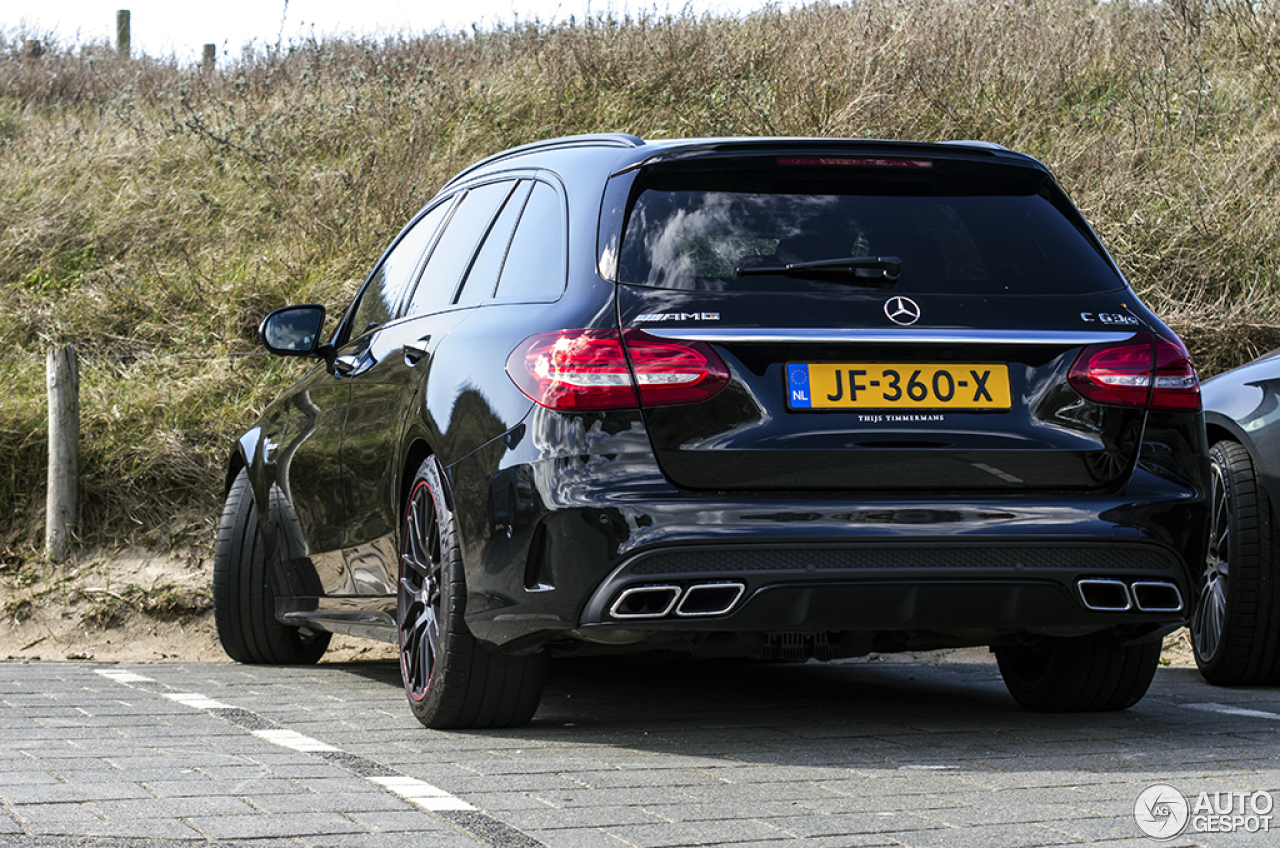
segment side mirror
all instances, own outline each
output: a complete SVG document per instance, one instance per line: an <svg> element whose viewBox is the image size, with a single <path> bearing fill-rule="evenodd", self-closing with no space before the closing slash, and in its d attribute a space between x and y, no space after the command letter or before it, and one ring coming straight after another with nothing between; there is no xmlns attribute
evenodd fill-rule
<svg viewBox="0 0 1280 848"><path fill-rule="evenodd" d="M269 352L277 355L310 357L319 355L321 345L320 336L326 316L325 306L317 304L287 306L272 312L259 325L260 339Z"/></svg>

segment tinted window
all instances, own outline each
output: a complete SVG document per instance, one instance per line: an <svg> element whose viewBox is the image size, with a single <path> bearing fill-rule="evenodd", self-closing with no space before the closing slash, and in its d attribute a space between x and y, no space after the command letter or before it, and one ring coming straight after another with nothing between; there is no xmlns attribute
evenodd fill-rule
<svg viewBox="0 0 1280 848"><path fill-rule="evenodd" d="M498 285L497 295L498 299L536 301L554 301L564 292L566 270L566 249L564 212L558 193L549 184L538 182L535 186L522 214L504 263Z"/></svg>
<svg viewBox="0 0 1280 848"><path fill-rule="evenodd" d="M452 304L460 281L499 207L513 188L514 180L483 185L468 191L442 233L428 261L407 311L409 315L427 313L440 310Z"/></svg>
<svg viewBox="0 0 1280 848"><path fill-rule="evenodd" d="M902 271L894 292L1001 293L1031 294L1092 292L1117 289L1123 283L1089 237L1054 202L1042 183L1003 181L989 177L931 177L913 173L897 181L880 173L874 181L859 182L833 170L829 179L761 178L761 174L743 174L737 184L722 173L698 187L699 173L667 178L640 190L623 231L618 280L657 287L699 290L794 290L798 288L839 289L837 282L789 278L780 274L738 275L738 269L779 267L798 262L855 257L900 257Z"/></svg>
<svg viewBox="0 0 1280 848"><path fill-rule="evenodd" d="M451 204L445 201L421 218L402 236L374 273L361 295L351 327L350 337L355 338L396 317L396 311L404 295L414 279L416 270L435 233L446 216Z"/></svg>
<svg viewBox="0 0 1280 848"><path fill-rule="evenodd" d="M457 301L460 304L475 304L492 297L511 242L512 235L533 183L524 180L515 192L507 199L468 271Z"/></svg>

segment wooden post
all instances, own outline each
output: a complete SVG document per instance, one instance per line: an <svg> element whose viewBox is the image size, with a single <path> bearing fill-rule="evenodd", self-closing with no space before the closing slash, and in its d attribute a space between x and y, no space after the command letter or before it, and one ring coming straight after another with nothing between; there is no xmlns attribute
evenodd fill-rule
<svg viewBox="0 0 1280 848"><path fill-rule="evenodd" d="M216 64L216 53L217 49L216 44L203 44L203 55L202 68L205 73L211 73L215 70Z"/></svg>
<svg viewBox="0 0 1280 848"><path fill-rule="evenodd" d="M129 59L131 54L130 10L118 10L116 24L117 40L117 56L122 59Z"/></svg>
<svg viewBox="0 0 1280 848"><path fill-rule="evenodd" d="M47 356L48 432L48 480L46 518L46 556L51 562L58 563L67 560L78 523L78 487L79 389L78 363L74 346L68 345L60 349L50 350Z"/></svg>

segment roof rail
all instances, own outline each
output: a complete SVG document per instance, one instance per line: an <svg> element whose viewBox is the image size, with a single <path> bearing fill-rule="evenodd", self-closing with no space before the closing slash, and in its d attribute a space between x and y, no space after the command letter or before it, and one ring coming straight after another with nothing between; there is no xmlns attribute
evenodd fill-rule
<svg viewBox="0 0 1280 848"><path fill-rule="evenodd" d="M542 151L588 146L603 147L632 148L643 146L646 142L637 136L623 133L600 133L560 137L534 142L508 149L485 158L462 170L449 180L445 185L451 185L467 175L479 169L505 159Z"/></svg>
<svg viewBox="0 0 1280 848"><path fill-rule="evenodd" d="M951 139L938 142L942 144L962 146L969 146L1001 151L1009 151L1009 148L994 142L979 140Z"/></svg>

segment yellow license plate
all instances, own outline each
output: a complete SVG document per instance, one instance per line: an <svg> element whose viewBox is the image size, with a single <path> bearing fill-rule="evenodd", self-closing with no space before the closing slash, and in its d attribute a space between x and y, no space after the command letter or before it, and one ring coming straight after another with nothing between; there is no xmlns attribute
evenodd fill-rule
<svg viewBox="0 0 1280 848"><path fill-rule="evenodd" d="M790 409L932 409L963 410L1010 409L1011 401L1007 365L991 363L790 363L786 365L788 404Z"/></svg>

